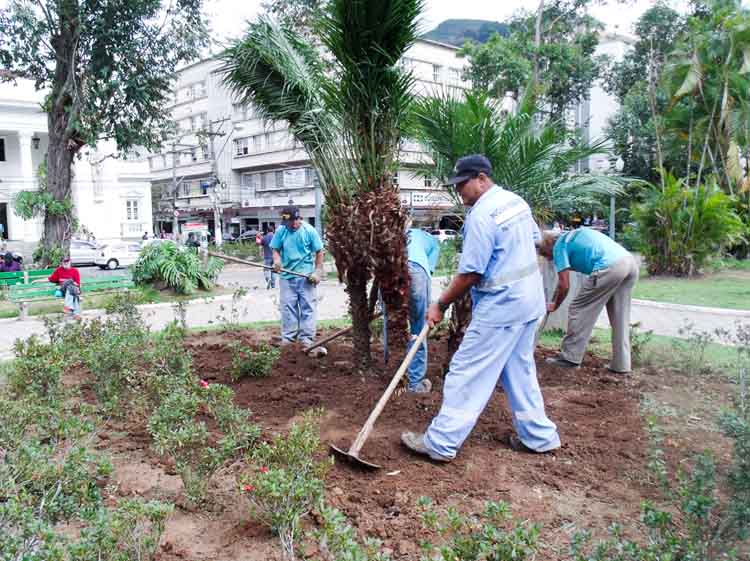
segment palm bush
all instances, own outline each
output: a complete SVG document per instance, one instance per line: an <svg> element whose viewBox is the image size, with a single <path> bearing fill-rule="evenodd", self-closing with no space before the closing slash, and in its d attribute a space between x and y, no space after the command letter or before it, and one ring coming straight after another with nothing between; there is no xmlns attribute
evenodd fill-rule
<svg viewBox="0 0 750 561"><path fill-rule="evenodd" d="M370 338L371 302L377 291L367 292L368 282L374 277L388 308L389 333L404 345L407 340L407 298L409 282L404 228L406 219L392 175L396 167L402 124L407 118L412 102L412 76L399 67L398 62L417 37L416 20L422 8L421 0L391 0L380 2L361 0L332 0L316 26L321 42L329 54L325 61L304 37L265 18L250 25L247 35L223 54L225 83L238 101L253 105L267 120L286 122L293 137L303 144L317 170L326 199L327 243L349 294L354 344L353 355L361 366L370 363Z"/></svg>
<svg viewBox="0 0 750 561"><path fill-rule="evenodd" d="M679 179L667 172L663 172L663 187L650 185L643 203L633 208L633 216L637 222L639 235L639 248L643 254L650 274L693 275L724 249L739 241L743 230L742 221L733 209L733 199L722 191L715 179L711 178L704 184L689 187L684 179Z"/></svg>
<svg viewBox="0 0 750 561"><path fill-rule="evenodd" d="M180 294L190 294L197 289L210 290L213 286L219 273L223 267L223 261L213 258L209 258L205 265L195 251L178 245L172 242L166 242L157 244L150 244L143 249L137 261L133 267L133 280L138 284L161 283Z"/></svg>

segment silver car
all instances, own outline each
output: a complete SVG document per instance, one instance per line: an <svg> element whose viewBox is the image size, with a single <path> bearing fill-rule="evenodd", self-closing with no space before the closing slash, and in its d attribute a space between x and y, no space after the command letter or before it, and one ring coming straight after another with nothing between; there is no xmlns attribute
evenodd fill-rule
<svg viewBox="0 0 750 561"><path fill-rule="evenodd" d="M70 252L71 262L73 266L88 265L94 265L96 260L100 253L100 246L95 242L91 242L80 240L72 240L70 243Z"/></svg>

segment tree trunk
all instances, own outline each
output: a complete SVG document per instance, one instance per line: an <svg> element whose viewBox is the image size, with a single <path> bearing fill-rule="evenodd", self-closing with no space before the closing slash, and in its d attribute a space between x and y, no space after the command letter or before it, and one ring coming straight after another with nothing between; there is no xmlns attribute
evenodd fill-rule
<svg viewBox="0 0 750 561"><path fill-rule="evenodd" d="M371 361L371 351L370 347L371 335L370 323L372 315L369 308L367 294L367 275L362 275L360 270L348 270L347 277L347 286L346 290L349 295L349 307L352 320L353 354L353 364L363 370L369 368Z"/></svg>
<svg viewBox="0 0 750 561"><path fill-rule="evenodd" d="M389 184L380 189L363 197L361 205L368 211L368 220L371 234L370 239L370 248L374 269L374 277L379 286L386 307L389 339L388 343L393 350L393 356L401 356L405 351L409 338L409 325L408 321L409 307L409 293L410 279L408 271L408 262L407 241L405 228L406 222L406 213L401 207L400 199L397 189Z"/></svg>
<svg viewBox="0 0 750 561"><path fill-rule="evenodd" d="M449 354L449 358L456 352L461 343L472 317L472 301L470 291L468 291L453 302L449 324L448 348Z"/></svg>
<svg viewBox="0 0 750 561"><path fill-rule="evenodd" d="M62 203L71 202L72 163L79 146L66 138L65 132L68 120L65 110L54 109L48 113L48 123L49 143L47 157L47 191L56 201ZM68 252L73 228L71 212L57 212L47 207L44 219L42 265L47 266L60 264L52 262Z"/></svg>

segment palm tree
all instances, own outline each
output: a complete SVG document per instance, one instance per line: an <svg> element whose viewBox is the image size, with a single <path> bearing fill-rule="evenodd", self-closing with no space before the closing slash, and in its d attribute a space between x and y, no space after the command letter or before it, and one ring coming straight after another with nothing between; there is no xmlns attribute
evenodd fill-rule
<svg viewBox="0 0 750 561"><path fill-rule="evenodd" d="M340 279L346 283L352 315L355 359L362 367L370 363L370 323L376 290L367 291L368 282L374 278L388 309L389 333L394 334L394 344L405 345L408 335L407 326L408 270L404 228L406 219L392 175L396 165L401 125L411 111L413 77L399 68L398 62L417 37L416 21L422 7L422 0L385 0L377 3L364 0L332 0L316 27L327 54L325 59L293 30L284 29L265 17L250 26L246 36L222 54L224 81L239 101L254 105L268 121L286 121L293 136L304 145L320 177L326 199L328 245L335 259Z"/></svg>
<svg viewBox="0 0 750 561"><path fill-rule="evenodd" d="M500 185L522 196L531 208L536 221L541 224L549 223L555 215L596 204L596 196L618 191L621 180L607 175L574 172L578 162L592 155L607 152L604 140L589 145L558 121L538 122L533 85L529 87L515 115L502 111L499 102L483 92L465 92L461 98L449 93L418 101L413 116L413 134L430 155L431 161L422 166L420 173L441 180L447 180L457 159L467 154L481 153L487 156L493 167L493 179ZM471 302L468 296L454 304L448 348L455 349L460 342L471 315ZM463 207L455 190L450 191L460 215Z"/></svg>

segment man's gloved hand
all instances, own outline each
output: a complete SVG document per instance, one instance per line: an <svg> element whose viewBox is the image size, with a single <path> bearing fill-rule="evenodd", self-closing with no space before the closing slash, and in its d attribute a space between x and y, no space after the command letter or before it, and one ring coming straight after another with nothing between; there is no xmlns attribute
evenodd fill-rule
<svg viewBox="0 0 750 561"><path fill-rule="evenodd" d="M273 264L273 268L274 272L279 273L281 272L282 266L281 262L279 261L274 261Z"/></svg>
<svg viewBox="0 0 750 561"><path fill-rule="evenodd" d="M322 280L323 276L323 272L321 269L317 269L312 273L310 274L308 278L311 283L315 285L316 285Z"/></svg>

